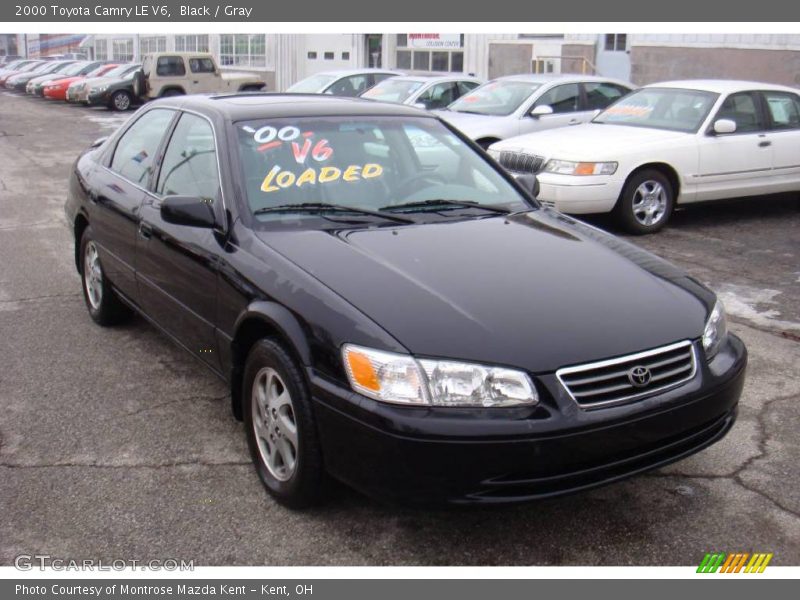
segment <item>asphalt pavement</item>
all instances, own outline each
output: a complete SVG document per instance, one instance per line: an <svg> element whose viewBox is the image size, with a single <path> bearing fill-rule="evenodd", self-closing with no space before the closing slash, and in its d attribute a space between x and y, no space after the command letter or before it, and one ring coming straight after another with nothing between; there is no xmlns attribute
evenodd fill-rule
<svg viewBox="0 0 800 600"><path fill-rule="evenodd" d="M334 488L328 505L307 512L292 512L267 497L250 463L242 425L231 416L226 386L139 318L118 328L101 329L87 317L73 260L72 238L62 215L69 169L80 148L113 130L128 116L0 92L0 564L11 564L19 554L43 554L68 559L182 559L208 565L693 565L708 551L773 552L773 565L800 564L800 280L800 198L796 195L751 199L678 211L668 230L632 241L680 265L719 292L729 310L730 327L749 346L750 364L737 425L721 443L670 467L592 491L530 504L488 509L415 509L379 504L343 487ZM591 221L610 228L607 218Z"/></svg>

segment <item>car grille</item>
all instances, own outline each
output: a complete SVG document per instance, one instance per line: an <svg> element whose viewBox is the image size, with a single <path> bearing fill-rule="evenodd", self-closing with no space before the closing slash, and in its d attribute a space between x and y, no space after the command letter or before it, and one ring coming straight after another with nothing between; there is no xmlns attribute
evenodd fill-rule
<svg viewBox="0 0 800 600"><path fill-rule="evenodd" d="M510 171L525 173L538 173L542 168L544 160L542 156L510 151L501 151L499 161L502 167Z"/></svg>
<svg viewBox="0 0 800 600"><path fill-rule="evenodd" d="M685 341L660 348L623 357L561 369L556 372L557 377L572 398L583 408L600 408L628 402L681 385L695 376L696 368L696 357L692 342Z"/></svg>

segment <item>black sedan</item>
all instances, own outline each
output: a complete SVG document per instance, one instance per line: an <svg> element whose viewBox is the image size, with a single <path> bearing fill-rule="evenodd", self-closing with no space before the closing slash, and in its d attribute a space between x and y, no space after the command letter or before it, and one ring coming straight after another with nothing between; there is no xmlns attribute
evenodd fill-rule
<svg viewBox="0 0 800 600"><path fill-rule="evenodd" d="M591 487L679 460L721 439L733 425L744 378L747 350L726 328L723 308L711 291L667 262L607 234L537 204L533 178L515 181L471 142L436 117L410 107L320 96L248 94L170 98L149 103L110 138L95 144L76 159L65 210L74 230L76 261L89 314L99 325L114 325L135 310L231 385L232 412L243 420L253 460L265 487L282 503L299 507L321 499L326 474L377 497L404 501L503 502L536 499Z"/></svg>

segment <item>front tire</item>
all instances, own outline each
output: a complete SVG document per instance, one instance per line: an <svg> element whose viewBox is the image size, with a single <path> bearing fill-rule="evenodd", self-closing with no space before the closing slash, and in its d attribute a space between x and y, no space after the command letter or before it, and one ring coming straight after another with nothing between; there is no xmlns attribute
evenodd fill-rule
<svg viewBox="0 0 800 600"><path fill-rule="evenodd" d="M647 234L656 232L663 228L669 219L674 208L675 192L669 179L660 171L653 169L645 169L630 176L614 209L615 216L620 225L628 232L637 235Z"/></svg>
<svg viewBox="0 0 800 600"><path fill-rule="evenodd" d="M91 227L87 227L84 231L80 241L81 271L82 285L84 298L90 317L98 324L102 326L109 326L122 322L130 315L130 311L121 301L105 276L100 259L98 250Z"/></svg>
<svg viewBox="0 0 800 600"><path fill-rule="evenodd" d="M132 96L127 90L118 90L112 96L110 102L110 108L116 111L123 112L129 110L132 104Z"/></svg>
<svg viewBox="0 0 800 600"><path fill-rule="evenodd" d="M262 339L254 345L245 364L243 389L244 421L249 449L258 475L269 493L280 503L292 508L303 508L317 503L321 500L324 477L324 470L321 451L317 438L310 394L300 368L282 346L272 339Z"/></svg>

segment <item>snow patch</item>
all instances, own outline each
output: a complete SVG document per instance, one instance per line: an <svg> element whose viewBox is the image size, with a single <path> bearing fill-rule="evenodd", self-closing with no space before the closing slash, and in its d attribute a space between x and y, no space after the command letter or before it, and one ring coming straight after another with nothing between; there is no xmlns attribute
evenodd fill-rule
<svg viewBox="0 0 800 600"><path fill-rule="evenodd" d="M722 284L718 289L718 297L723 301L727 314L751 321L756 325L772 329L791 330L800 330L800 323L778 319L781 315L780 311L768 306L777 304L776 297L783 292L777 290L765 289L748 286L731 284Z"/></svg>

